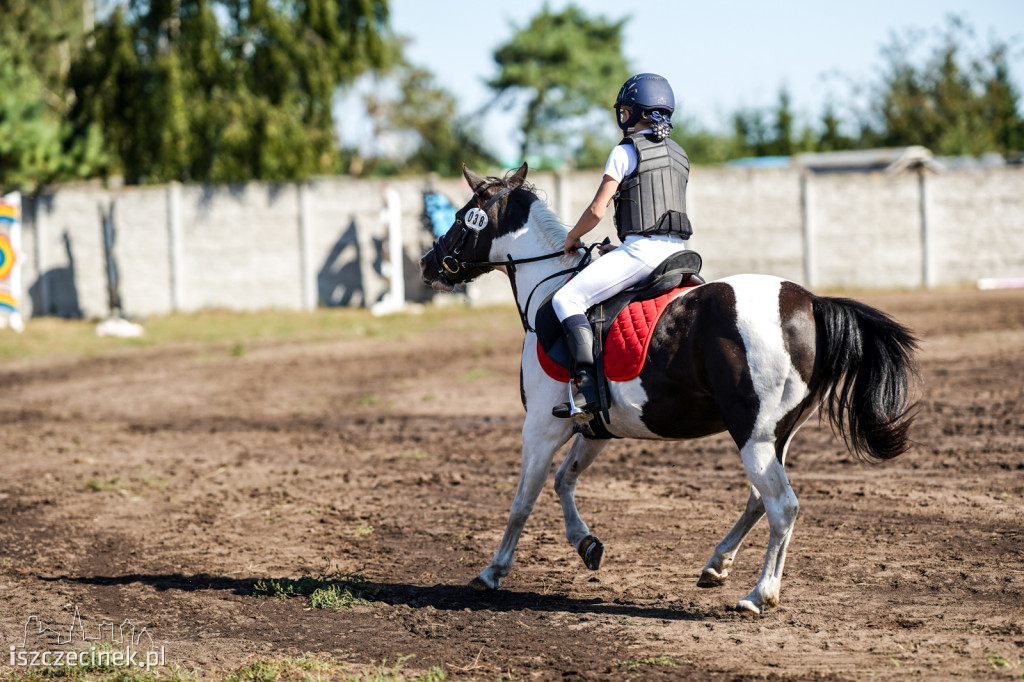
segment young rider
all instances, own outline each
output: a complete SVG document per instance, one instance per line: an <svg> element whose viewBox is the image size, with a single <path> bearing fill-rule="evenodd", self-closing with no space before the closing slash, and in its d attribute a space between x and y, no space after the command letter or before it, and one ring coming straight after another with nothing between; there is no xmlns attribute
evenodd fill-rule
<svg viewBox="0 0 1024 682"><path fill-rule="evenodd" d="M644 279L667 257L686 248L684 241L693 233L686 213L685 194L689 171L689 160L684 150L668 137L672 127L670 118L674 110L674 94L667 80L657 74L641 73L631 77L621 87L615 103L617 121L625 136L609 155L602 180L595 196L566 238L563 251L569 255L585 245L580 239L598 225L611 201L615 202L614 215L620 246L598 258L559 290L553 298L553 307L566 335L573 362L573 373L585 404L578 420L589 420L600 406L593 351L593 334L585 313L589 307ZM566 414L566 404L555 413Z"/></svg>

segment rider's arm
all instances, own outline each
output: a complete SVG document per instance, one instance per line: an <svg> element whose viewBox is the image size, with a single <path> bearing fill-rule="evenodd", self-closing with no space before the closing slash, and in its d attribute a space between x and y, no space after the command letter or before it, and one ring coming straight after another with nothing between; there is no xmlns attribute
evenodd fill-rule
<svg viewBox="0 0 1024 682"><path fill-rule="evenodd" d="M575 249L585 246L580 238L595 228L603 217L607 207L612 200L619 185L619 181L606 174L603 178L598 190L590 205L584 211L568 235L563 249L564 253L571 254Z"/></svg>

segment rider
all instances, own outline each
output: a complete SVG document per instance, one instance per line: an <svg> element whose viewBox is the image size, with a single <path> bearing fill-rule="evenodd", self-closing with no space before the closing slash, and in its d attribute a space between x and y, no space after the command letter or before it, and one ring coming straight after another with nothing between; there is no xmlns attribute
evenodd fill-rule
<svg viewBox="0 0 1024 682"><path fill-rule="evenodd" d="M670 118L674 110L674 94L666 78L649 72L631 76L621 87L614 106L618 124L625 136L609 155L601 183L594 198L567 236L563 250L568 256L584 245L580 238L598 225L611 199L615 201L614 218L621 246L604 254L567 283L553 297L553 307L566 336L573 363L573 373L585 403L580 420L589 420L600 406L595 369L593 333L585 313L589 307L644 279L667 257L686 248L684 241L693 233L685 210L685 194L690 164L685 151L668 137L672 127ZM565 417L567 403L554 411Z"/></svg>

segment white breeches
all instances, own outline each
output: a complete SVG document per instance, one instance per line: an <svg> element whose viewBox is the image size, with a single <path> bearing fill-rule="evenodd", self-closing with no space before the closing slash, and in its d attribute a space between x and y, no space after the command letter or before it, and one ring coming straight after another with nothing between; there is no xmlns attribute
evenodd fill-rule
<svg viewBox="0 0 1024 682"><path fill-rule="evenodd" d="M642 280L670 255L686 249L686 244L680 237L665 235L648 236L630 235L618 248L599 257L561 288L552 299L553 308L560 322L575 314L585 315L588 308L603 300Z"/></svg>

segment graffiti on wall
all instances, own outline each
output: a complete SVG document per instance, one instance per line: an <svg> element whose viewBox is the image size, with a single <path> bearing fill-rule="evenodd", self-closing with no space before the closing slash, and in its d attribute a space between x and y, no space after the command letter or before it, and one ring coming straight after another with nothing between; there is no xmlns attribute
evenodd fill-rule
<svg viewBox="0 0 1024 682"><path fill-rule="evenodd" d="M19 193L12 193L0 197L0 326L8 326L20 332L23 327L19 303L21 293L20 252L21 222L21 199Z"/></svg>

